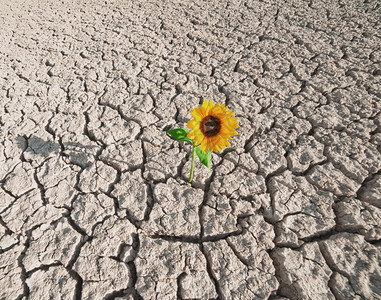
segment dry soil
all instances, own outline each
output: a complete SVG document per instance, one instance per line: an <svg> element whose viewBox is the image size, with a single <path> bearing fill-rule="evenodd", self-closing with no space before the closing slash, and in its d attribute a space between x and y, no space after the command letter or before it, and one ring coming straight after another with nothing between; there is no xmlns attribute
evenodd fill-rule
<svg viewBox="0 0 381 300"><path fill-rule="evenodd" d="M206 1L194 0L152 1L41 1L0 1L0 299L317 299L381 299L381 65L380 2L376 0ZM230 148L212 155L212 172L197 162L193 185L187 183L191 152L190 145L173 141L164 132L171 128L184 127L191 116L189 110L203 102L204 97L225 104L236 113L240 126Z"/></svg>

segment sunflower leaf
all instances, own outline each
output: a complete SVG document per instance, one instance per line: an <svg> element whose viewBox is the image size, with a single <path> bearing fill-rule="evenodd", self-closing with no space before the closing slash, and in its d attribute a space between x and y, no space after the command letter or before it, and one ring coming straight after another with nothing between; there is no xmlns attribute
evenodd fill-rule
<svg viewBox="0 0 381 300"><path fill-rule="evenodd" d="M211 152L208 150L205 154L204 152L200 147L200 145L195 148L196 152L197 155L201 162L210 170L211 168L210 169Z"/></svg>
<svg viewBox="0 0 381 300"><path fill-rule="evenodd" d="M178 141L183 141L188 142L193 144L193 140L187 137L187 135L189 131L185 129L181 128L177 128L179 129L174 129L166 131L166 132L172 136L172 138Z"/></svg>

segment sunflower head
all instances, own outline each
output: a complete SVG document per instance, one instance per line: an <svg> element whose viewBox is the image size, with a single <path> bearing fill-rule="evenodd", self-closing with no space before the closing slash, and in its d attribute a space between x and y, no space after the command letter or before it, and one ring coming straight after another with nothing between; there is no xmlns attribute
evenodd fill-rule
<svg viewBox="0 0 381 300"><path fill-rule="evenodd" d="M191 110L191 113L194 119L190 120L187 124L187 126L190 130L187 136L193 140L196 146L199 145L204 152L211 151L220 151L230 144L228 140L238 133L234 130L238 127L238 123L236 119L233 115L234 113L223 104L218 103L214 104L212 100L209 101L205 100L202 105Z"/></svg>

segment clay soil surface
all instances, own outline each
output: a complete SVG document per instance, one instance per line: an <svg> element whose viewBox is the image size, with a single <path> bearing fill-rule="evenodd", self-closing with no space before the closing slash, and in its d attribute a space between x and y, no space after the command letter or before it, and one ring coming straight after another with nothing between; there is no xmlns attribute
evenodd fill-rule
<svg viewBox="0 0 381 300"><path fill-rule="evenodd" d="M381 299L381 41L380 2L376 0L207 1L193 0L58 1L0 0L0 299L273 299ZM204 98L227 104L239 121L238 135L222 153L212 153L212 172L197 161L193 183L187 184L191 154L191 145L174 141L164 131L184 126L191 117L190 109L201 104Z"/></svg>

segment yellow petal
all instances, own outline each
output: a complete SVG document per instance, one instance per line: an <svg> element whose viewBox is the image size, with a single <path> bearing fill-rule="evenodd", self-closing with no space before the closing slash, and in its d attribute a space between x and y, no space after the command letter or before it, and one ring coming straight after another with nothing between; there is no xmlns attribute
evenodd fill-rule
<svg viewBox="0 0 381 300"><path fill-rule="evenodd" d="M208 150L213 151L221 151L231 144L228 140L232 139L232 136L237 135L237 131L235 129L239 127L237 119L231 116L235 113L228 109L226 105L222 103L215 103L211 100L204 99L203 104L191 110L191 113L194 119L187 122L187 127L192 130L188 133L188 137L192 139L196 145L200 145L202 151L207 152ZM220 120L220 124L221 126L220 131L213 136L205 136L200 128L200 124L205 117L212 116Z"/></svg>
<svg viewBox="0 0 381 300"><path fill-rule="evenodd" d="M195 120L189 120L187 124L187 127L191 129L195 128L193 127L198 127L199 122L198 122Z"/></svg>

